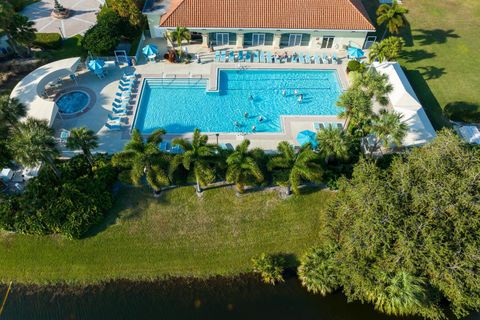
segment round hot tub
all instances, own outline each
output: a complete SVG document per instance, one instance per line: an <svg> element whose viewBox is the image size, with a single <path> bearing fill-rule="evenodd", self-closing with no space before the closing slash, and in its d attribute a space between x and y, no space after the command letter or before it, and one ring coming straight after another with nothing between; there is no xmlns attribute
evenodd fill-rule
<svg viewBox="0 0 480 320"><path fill-rule="evenodd" d="M56 104L58 108L60 113L65 114L76 114L81 112L85 110L90 102L90 98L88 94L84 91L74 90L76 91L71 91L62 95L56 100Z"/></svg>

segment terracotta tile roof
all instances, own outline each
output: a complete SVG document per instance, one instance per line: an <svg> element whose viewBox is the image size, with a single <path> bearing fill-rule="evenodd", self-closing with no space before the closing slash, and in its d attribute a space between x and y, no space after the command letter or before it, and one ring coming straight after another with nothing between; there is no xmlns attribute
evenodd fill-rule
<svg viewBox="0 0 480 320"><path fill-rule="evenodd" d="M160 26L167 27L174 27L178 26L202 28L262 28L285 29L324 29L347 30L375 30L360 0L173 0L169 11L161 18Z"/></svg>

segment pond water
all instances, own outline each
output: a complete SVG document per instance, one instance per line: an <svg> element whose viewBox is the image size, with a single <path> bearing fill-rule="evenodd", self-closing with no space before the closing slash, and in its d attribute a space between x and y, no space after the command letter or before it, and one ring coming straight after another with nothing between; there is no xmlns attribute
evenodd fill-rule
<svg viewBox="0 0 480 320"><path fill-rule="evenodd" d="M116 281L101 285L80 288L65 285L57 286L14 286L5 307L3 319L213 319L326 319L337 320L350 319L364 320L396 319L375 312L371 306L358 303L347 303L346 299L340 292L323 298L306 292L295 278L288 279L286 283L275 286L263 285L254 275L247 275L240 278L215 278L207 280L179 279L151 282ZM0 289L2 297L6 289L3 285ZM400 318L406 320L415 318Z"/></svg>

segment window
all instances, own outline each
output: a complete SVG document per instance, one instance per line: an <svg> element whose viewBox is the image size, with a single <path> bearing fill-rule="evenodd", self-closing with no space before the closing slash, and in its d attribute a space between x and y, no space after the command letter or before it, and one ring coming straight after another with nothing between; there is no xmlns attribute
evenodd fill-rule
<svg viewBox="0 0 480 320"><path fill-rule="evenodd" d="M265 45L265 34L254 33L253 35L252 33L252 46L261 46Z"/></svg>
<svg viewBox="0 0 480 320"><path fill-rule="evenodd" d="M302 43L302 34L291 34L289 35L288 46L292 47L293 46L300 46Z"/></svg>
<svg viewBox="0 0 480 320"><path fill-rule="evenodd" d="M216 33L216 45L219 46L229 45L229 33Z"/></svg>
<svg viewBox="0 0 480 320"><path fill-rule="evenodd" d="M333 46L334 38L336 37L332 36L324 36L322 42L321 48L332 48Z"/></svg>
<svg viewBox="0 0 480 320"><path fill-rule="evenodd" d="M369 49L375 42L377 38L376 36L368 36L366 39L365 43L363 48L365 49Z"/></svg>

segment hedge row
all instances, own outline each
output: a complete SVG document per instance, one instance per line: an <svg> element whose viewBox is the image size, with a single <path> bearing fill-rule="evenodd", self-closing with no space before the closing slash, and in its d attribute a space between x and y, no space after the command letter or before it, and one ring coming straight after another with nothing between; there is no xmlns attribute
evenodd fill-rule
<svg viewBox="0 0 480 320"><path fill-rule="evenodd" d="M35 48L36 47L44 49L58 49L61 47L62 41L61 35L58 33L36 33L35 36L35 40L33 44Z"/></svg>

